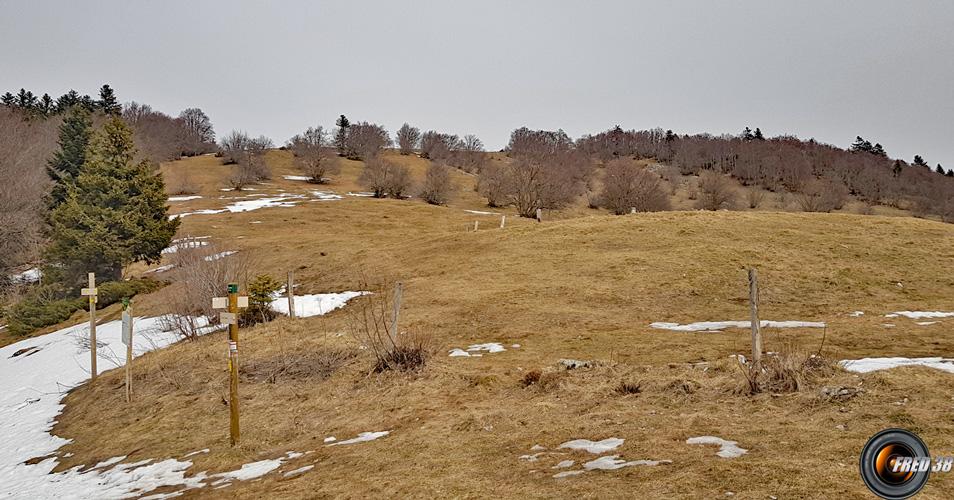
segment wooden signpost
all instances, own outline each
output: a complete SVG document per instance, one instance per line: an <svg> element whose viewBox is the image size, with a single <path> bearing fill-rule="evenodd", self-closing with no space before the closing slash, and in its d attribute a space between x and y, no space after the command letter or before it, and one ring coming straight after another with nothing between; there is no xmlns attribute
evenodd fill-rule
<svg viewBox="0 0 954 500"><path fill-rule="evenodd" d="M227 286L228 297L214 297L212 303L213 309L227 309L227 312L220 313L220 324L228 324L229 332L228 362L230 377L230 397L229 401L230 415L230 443L233 447L238 443L240 436L238 388L238 317L239 309L248 307L248 296L238 296L238 285L230 282Z"/></svg>
<svg viewBox="0 0 954 500"><path fill-rule="evenodd" d="M81 290L81 296L89 296L89 312L90 322L89 332L91 360L90 366L91 376L90 383L95 382L97 375L97 354L96 331L96 313L97 291L95 280L95 273L88 273L88 287Z"/></svg>
<svg viewBox="0 0 954 500"><path fill-rule="evenodd" d="M122 341L126 346L125 379L125 397L128 404L131 400L131 366L133 355L132 349L133 341L133 325L132 308L129 299L123 299L123 303L124 309L122 315Z"/></svg>

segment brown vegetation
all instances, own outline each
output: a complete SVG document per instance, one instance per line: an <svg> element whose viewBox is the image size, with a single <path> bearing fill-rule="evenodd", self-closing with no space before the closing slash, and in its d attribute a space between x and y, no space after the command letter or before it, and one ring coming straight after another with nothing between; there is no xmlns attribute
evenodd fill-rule
<svg viewBox="0 0 954 500"><path fill-rule="evenodd" d="M609 209L616 216L632 212L647 212L669 210L671 206L669 196L662 186L662 182L658 176L647 170L636 166L625 160L613 160L606 166L603 179L603 187L599 197L598 206Z"/></svg>

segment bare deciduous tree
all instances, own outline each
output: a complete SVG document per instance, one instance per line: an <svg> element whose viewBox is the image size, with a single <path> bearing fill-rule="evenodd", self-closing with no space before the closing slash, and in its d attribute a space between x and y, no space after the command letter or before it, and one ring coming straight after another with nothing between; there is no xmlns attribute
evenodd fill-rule
<svg viewBox="0 0 954 500"><path fill-rule="evenodd" d="M304 133L292 137L288 143L288 149L293 153L296 165L310 178L309 182L321 184L328 181L327 175L338 173L340 169L335 157L328 153L330 145L328 136L321 126L307 129Z"/></svg>
<svg viewBox="0 0 954 500"><path fill-rule="evenodd" d="M199 108L188 108L180 113L178 120L182 122L186 132L185 145L194 154L209 152L213 150L215 143L215 132L211 121L207 115Z"/></svg>
<svg viewBox="0 0 954 500"><path fill-rule="evenodd" d="M456 188L451 178L451 172L449 167L441 163L433 162L428 166L420 197L428 203L436 205L443 205L447 203Z"/></svg>
<svg viewBox="0 0 954 500"><path fill-rule="evenodd" d="M366 122L351 123L347 130L346 145L347 156L349 159L358 160L373 158L380 150L390 145L390 139L388 133L382 126Z"/></svg>
<svg viewBox="0 0 954 500"><path fill-rule="evenodd" d="M234 131L220 141L220 146L226 164L235 164L236 166L229 180L230 185L235 189L240 189L250 183L271 179L271 169L265 160L265 154L267 150L273 147L272 141L263 135L253 139L243 132Z"/></svg>
<svg viewBox="0 0 954 500"><path fill-rule="evenodd" d="M493 207L498 207L506 205L510 200L512 182L509 176L510 173L509 168L491 163L482 168L478 176L477 187L478 193L487 199L488 206Z"/></svg>
<svg viewBox="0 0 954 500"><path fill-rule="evenodd" d="M736 201L736 196L734 184L727 176L713 172L707 171L703 171L699 177L698 190L699 188L699 197L697 201L697 208L708 210L734 209Z"/></svg>
<svg viewBox="0 0 954 500"><path fill-rule="evenodd" d="M639 168L625 160L613 160L606 166L603 184L603 188L599 197L599 205L608 209L617 215L629 213L634 210L640 212L662 211L671 209L670 200L661 180L657 175L643 168Z"/></svg>
<svg viewBox="0 0 954 500"><path fill-rule="evenodd" d="M413 154L419 143L420 142L421 134L419 129L411 126L405 122L396 134L397 142L400 150L400 154L405 155Z"/></svg>
<svg viewBox="0 0 954 500"><path fill-rule="evenodd" d="M756 209L761 205L763 201L765 196L765 192L757 187L753 186L746 189L746 198L748 205L750 209Z"/></svg>
<svg viewBox="0 0 954 500"><path fill-rule="evenodd" d="M801 210L808 212L830 212L842 208L847 197L847 189L841 184L822 179L814 179L807 182L801 191L795 195L796 202Z"/></svg>

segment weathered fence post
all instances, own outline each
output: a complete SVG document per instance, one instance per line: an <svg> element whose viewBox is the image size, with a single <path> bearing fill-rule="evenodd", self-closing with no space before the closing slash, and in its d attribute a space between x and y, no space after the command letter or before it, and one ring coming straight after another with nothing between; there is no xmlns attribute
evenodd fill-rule
<svg viewBox="0 0 954 500"><path fill-rule="evenodd" d="M292 270L287 273L287 299L290 319L296 319L296 314L294 300L294 275Z"/></svg>
<svg viewBox="0 0 954 500"><path fill-rule="evenodd" d="M474 230L475 232L479 230L478 229L479 221L474 220Z"/></svg>
<svg viewBox="0 0 954 500"><path fill-rule="evenodd" d="M536 211L536 216L537 222L542 222L542 210L541 208L537 208Z"/></svg>
<svg viewBox="0 0 954 500"><path fill-rule="evenodd" d="M760 366L762 351L762 346L759 315L758 311L759 303L758 281L756 269L750 267L748 274L750 293L751 326L752 338L752 352L753 366L757 367Z"/></svg>
<svg viewBox="0 0 954 500"><path fill-rule="evenodd" d="M501 229L505 228L506 215L502 215L501 219L500 226Z"/></svg>
<svg viewBox="0 0 954 500"><path fill-rule="evenodd" d="M125 380L125 398L128 404L131 400L131 366L133 355L132 347L133 343L133 328L134 330L132 311L132 307L129 299L124 299L123 302L124 309L122 315L122 340L126 347Z"/></svg>

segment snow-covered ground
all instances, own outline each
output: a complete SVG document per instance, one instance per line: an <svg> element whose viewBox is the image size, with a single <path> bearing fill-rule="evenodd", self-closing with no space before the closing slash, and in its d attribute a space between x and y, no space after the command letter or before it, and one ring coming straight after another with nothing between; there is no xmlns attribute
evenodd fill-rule
<svg viewBox="0 0 954 500"><path fill-rule="evenodd" d="M651 323L649 326L653 328L687 332L706 331L714 332L730 328L739 328L750 329L752 324L751 321L705 321L686 324L659 322ZM787 321L777 321L761 320L759 325L763 328L823 328L827 325L823 322Z"/></svg>
<svg viewBox="0 0 954 500"><path fill-rule="evenodd" d="M297 318L307 317L325 314L342 307L350 300L354 298L369 293L367 292L344 291L346 292L319 294L296 295L294 299L294 304ZM280 313L285 314L289 313L288 301L286 296L280 294L276 294L271 305L272 309Z"/></svg>
<svg viewBox="0 0 954 500"><path fill-rule="evenodd" d="M864 373L904 366L923 366L954 373L954 359L937 357L912 358L898 357L882 357L880 358L864 358L856 360L843 360L838 363L846 370L853 372Z"/></svg>
<svg viewBox="0 0 954 500"><path fill-rule="evenodd" d="M451 349L449 352L449 357L482 357L481 351L489 353L497 353L506 351L506 348L502 344L493 342L494 343L487 343L470 345L466 350L458 348ZM517 348L520 344L515 344L511 347Z"/></svg>
<svg viewBox="0 0 954 500"><path fill-rule="evenodd" d="M63 409L61 400L70 389L86 381L89 376L89 348L82 343L88 336L88 325L81 324L0 348L0 495L15 498L117 498L145 492L164 484L183 484L185 470L192 463L169 460L154 463L124 464L106 470L106 466L84 473L75 468L58 474L49 474L58 463L55 457L49 457L33 465L24 464L28 459L49 456L68 441L50 433L56 418ZM121 366L125 360L125 348L121 341L121 322L113 321L97 326L97 341L100 357L98 364L101 370ZM169 344L177 340L176 334L161 331L159 318L138 318L135 322L134 351L137 355Z"/></svg>
<svg viewBox="0 0 954 500"><path fill-rule="evenodd" d="M168 198L168 201L173 202L190 201L188 200L200 199L203 197L201 196L194 195L196 196L172 196Z"/></svg>
<svg viewBox="0 0 954 500"><path fill-rule="evenodd" d="M9 276L10 281L14 283L23 284L35 283L41 280L42 273L38 268L34 267L20 273Z"/></svg>
<svg viewBox="0 0 954 500"><path fill-rule="evenodd" d="M714 436L701 436L688 438L686 444L711 445L718 445L720 448L716 455L723 458L736 458L745 454L749 450L739 447L737 442L727 440Z"/></svg>

